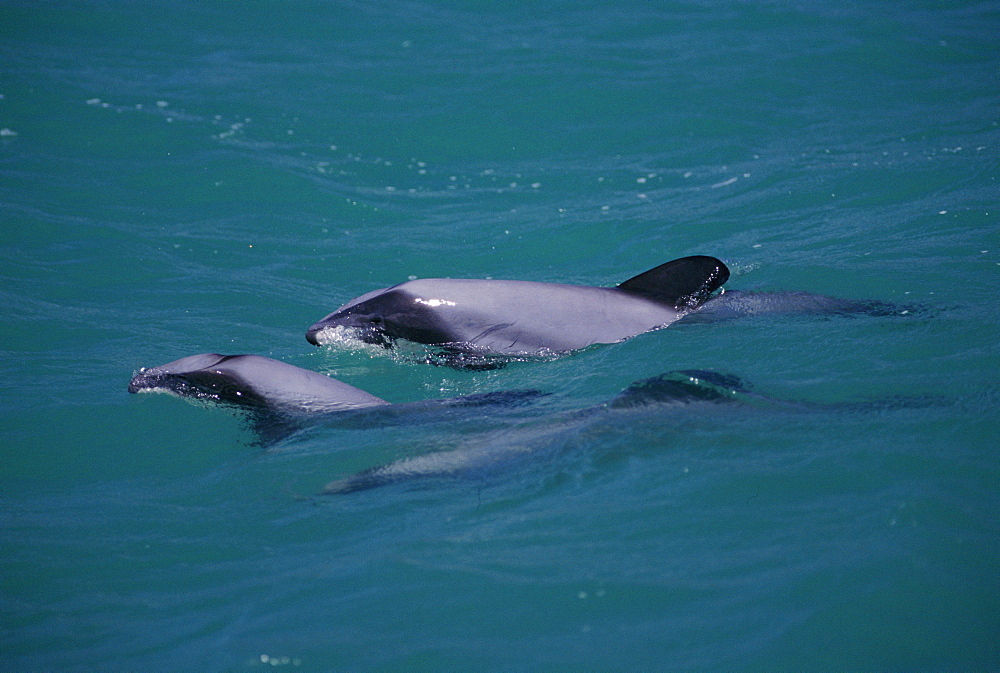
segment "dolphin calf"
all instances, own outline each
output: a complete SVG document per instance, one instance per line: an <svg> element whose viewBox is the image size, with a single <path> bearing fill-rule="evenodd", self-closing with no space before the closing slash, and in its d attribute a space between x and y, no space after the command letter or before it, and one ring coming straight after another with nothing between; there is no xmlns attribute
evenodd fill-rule
<svg viewBox="0 0 1000 673"><path fill-rule="evenodd" d="M698 308L729 279L729 270L722 261L710 256L691 256L670 261L610 288L523 281L462 279L419 279L367 293L346 303L309 328L305 338L316 346L332 342L343 332L366 342L390 347L397 339L438 346L460 354L526 356L573 351L595 344L614 343L672 323Z"/></svg>
<svg viewBox="0 0 1000 673"><path fill-rule="evenodd" d="M251 409L283 412L290 414L312 414L389 405L387 401L328 376L269 358L255 355L225 355L206 353L182 358L156 367L140 369L132 378L128 387L129 393L148 392L168 392L179 396L225 403Z"/></svg>

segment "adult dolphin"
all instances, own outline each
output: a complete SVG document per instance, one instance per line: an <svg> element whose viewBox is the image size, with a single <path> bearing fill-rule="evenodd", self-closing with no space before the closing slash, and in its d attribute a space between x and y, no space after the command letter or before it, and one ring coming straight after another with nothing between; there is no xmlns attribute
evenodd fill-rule
<svg viewBox="0 0 1000 673"><path fill-rule="evenodd" d="M367 469L329 483L322 490L322 494L345 494L414 480L476 477L504 465L531 458L552 443L562 445L561 438L569 428L618 413L650 408L678 412L685 408L700 413L718 414L723 407L756 406L778 410L798 411L808 408L797 403L772 399L751 392L741 379L735 376L704 370L677 370L635 382L609 401L599 405L548 418L544 424L526 424L515 429L507 428L481 436L454 449L426 452Z"/></svg>
<svg viewBox="0 0 1000 673"><path fill-rule="evenodd" d="M670 261L610 288L509 280L445 279L421 279L370 292L350 301L307 329L306 339L317 346L332 342L342 330L365 342L389 346L398 339L439 346L461 354L518 356L568 352L596 344L614 343L672 323L700 307L730 276L725 263L711 256L691 256Z"/></svg>
<svg viewBox="0 0 1000 673"><path fill-rule="evenodd" d="M542 423L528 422L479 435L453 449L431 450L372 467L328 483L321 494L345 494L402 483L430 479L481 478L497 468L517 469L518 463L530 469L532 459L543 456L548 447L566 447L566 432L576 433L586 423L607 424L610 417L620 416L613 425L622 427L633 423L627 414L677 415L677 419L712 418L723 424L735 417L749 413L773 413L776 422L802 414L838 412L856 414L879 414L900 409L935 404L935 399L924 397L894 397L830 403L787 400L756 393L739 377L707 370L675 370L635 382L604 404L546 417Z"/></svg>

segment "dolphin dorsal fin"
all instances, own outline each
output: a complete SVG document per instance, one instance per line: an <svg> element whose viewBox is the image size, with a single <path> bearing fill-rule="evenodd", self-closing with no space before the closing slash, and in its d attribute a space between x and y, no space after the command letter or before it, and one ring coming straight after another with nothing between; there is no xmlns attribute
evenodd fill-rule
<svg viewBox="0 0 1000 673"><path fill-rule="evenodd" d="M640 274L618 285L618 289L650 298L670 305L679 310L695 308L707 300L711 293L723 285L729 278L729 270L721 260L710 256L689 256L668 262Z"/></svg>

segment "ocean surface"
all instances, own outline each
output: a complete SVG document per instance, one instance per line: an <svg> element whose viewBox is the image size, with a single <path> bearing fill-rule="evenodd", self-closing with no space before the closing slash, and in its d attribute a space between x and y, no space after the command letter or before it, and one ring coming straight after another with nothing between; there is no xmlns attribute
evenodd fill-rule
<svg viewBox="0 0 1000 673"><path fill-rule="evenodd" d="M1000 669L1000 298L1000 3L920 0L671 0L663 2L295 1L0 1L0 671L927 671ZM305 328L354 296L415 277L491 278L611 286L668 260L691 254L717 255L733 270L727 289L811 293L891 304L889 313L769 315L668 327L621 343L490 370L460 370L424 363L419 349L308 345ZM434 409L377 423L319 423L268 443L231 409L125 390L134 371L200 352L260 354L322 372L396 403L520 389L546 393L533 403L452 413ZM655 404L622 410L605 404L633 383L670 371L693 369L740 377L749 392L739 404ZM323 495L324 485L365 469L435 452L496 454L479 468L357 492Z"/></svg>

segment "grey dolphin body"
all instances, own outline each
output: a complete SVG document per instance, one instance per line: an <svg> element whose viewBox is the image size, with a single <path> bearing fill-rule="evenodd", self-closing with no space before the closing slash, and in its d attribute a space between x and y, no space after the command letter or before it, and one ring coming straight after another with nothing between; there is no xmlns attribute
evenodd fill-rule
<svg viewBox="0 0 1000 673"><path fill-rule="evenodd" d="M128 387L130 393L157 391L172 393L181 396L231 404L247 408L296 414L311 414L388 405L389 402L328 376L265 357L253 355L235 355L227 356L211 353L188 356L153 368L142 369L133 376Z"/></svg>
<svg viewBox="0 0 1000 673"><path fill-rule="evenodd" d="M670 261L613 287L594 287L522 281L459 279L421 279L370 292L345 304L309 328L305 338L316 346L333 341L339 327L364 341L389 346L396 339L446 347L454 352L481 355L534 355L575 350L595 344L614 343L674 322L703 304L729 277L729 269L718 259L706 256L692 256Z"/></svg>

